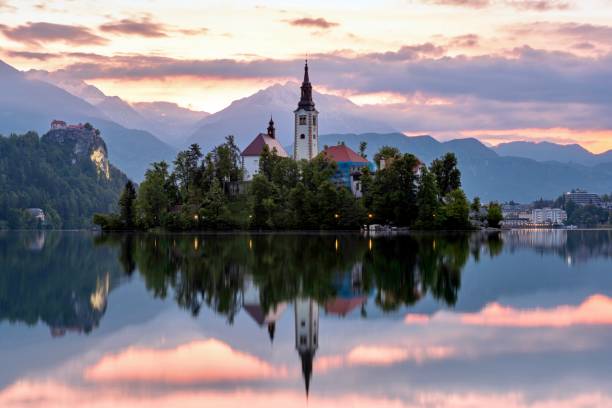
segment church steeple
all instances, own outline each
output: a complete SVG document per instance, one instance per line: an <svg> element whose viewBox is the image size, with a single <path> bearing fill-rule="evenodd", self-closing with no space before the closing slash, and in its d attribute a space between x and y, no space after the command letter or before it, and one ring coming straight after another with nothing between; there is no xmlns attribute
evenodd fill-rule
<svg viewBox="0 0 612 408"><path fill-rule="evenodd" d="M275 131L274 122L271 116L267 130L267 135L272 138L275 138Z"/></svg>
<svg viewBox="0 0 612 408"><path fill-rule="evenodd" d="M315 106L314 102L312 98L312 86L309 79L308 61L306 59L304 70L304 77L303 82L301 86L301 98L298 104L298 109L303 109L307 111L311 111L315 110Z"/></svg>

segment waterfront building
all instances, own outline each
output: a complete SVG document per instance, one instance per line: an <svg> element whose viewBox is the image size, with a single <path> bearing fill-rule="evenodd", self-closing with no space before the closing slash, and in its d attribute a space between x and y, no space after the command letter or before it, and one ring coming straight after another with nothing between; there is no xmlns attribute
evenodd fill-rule
<svg viewBox="0 0 612 408"><path fill-rule="evenodd" d="M543 208L541 209L533 209L532 212L531 222L536 225L548 224L555 225L559 225L564 223L567 219L567 215L566 211L559 208Z"/></svg>
<svg viewBox="0 0 612 408"><path fill-rule="evenodd" d="M318 112L315 108L315 105L312 96L312 86L309 79L308 62L306 61L304 69L304 78L301 87L301 97L297 108L294 112L294 149L293 156L295 160L301 160L303 159L310 160L318 155Z"/></svg>
<svg viewBox="0 0 612 408"><path fill-rule="evenodd" d="M357 197L362 197L361 178L363 169L367 167L372 173L374 170L374 165L345 145L341 144L336 146L328 147L321 153L330 160L337 164L337 171L331 180L338 186L343 186L349 189Z"/></svg>
<svg viewBox="0 0 612 408"><path fill-rule="evenodd" d="M245 180L252 180L253 176L259 172L259 162L260 156L266 144L271 152L275 150L277 155L283 157L289 157L285 150L276 138L274 123L272 118L270 118L269 125L267 129L267 133L259 133L254 139L241 153L242 161L242 165L245 172Z"/></svg>

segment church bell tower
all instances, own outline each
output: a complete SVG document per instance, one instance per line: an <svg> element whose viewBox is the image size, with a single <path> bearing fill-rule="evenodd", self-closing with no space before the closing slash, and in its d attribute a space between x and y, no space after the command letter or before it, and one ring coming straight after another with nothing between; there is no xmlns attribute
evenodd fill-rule
<svg viewBox="0 0 612 408"><path fill-rule="evenodd" d="M303 159L310 160L318 154L318 112L315 108L314 102L312 98L312 86L309 79L308 62L306 61L304 69L304 79L301 88L301 97L297 108L294 112L295 129L294 136L294 159L299 160Z"/></svg>

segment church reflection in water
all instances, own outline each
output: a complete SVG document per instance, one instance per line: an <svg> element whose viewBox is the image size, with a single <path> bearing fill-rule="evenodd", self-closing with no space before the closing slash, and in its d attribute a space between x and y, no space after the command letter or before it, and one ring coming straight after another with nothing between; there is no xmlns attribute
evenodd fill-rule
<svg viewBox="0 0 612 408"><path fill-rule="evenodd" d="M289 312L293 315L295 350L299 357L306 393L308 393L321 334L319 324L320 315L339 318L368 318L373 312L379 315L412 307L426 296L443 306L455 304L458 300L462 271L469 260L479 262L481 257L495 257L504 250L513 251L526 247L539 251L548 251L565 259L612 255L612 234L608 231L585 236L578 232L537 236L518 233L424 234L372 237L350 234L275 235L271 234L201 235L110 234L106 235L33 232L16 235L0 233L0 259L5 270L0 275L0 306L0 321L24 322L30 325L42 322L49 327L53 336L61 336L70 332L89 333L98 326L106 311L109 293L136 275L141 279L152 297L171 299L196 318L204 308L226 317L228 324L233 324L236 316L243 310L273 342L280 324L287 322Z"/></svg>

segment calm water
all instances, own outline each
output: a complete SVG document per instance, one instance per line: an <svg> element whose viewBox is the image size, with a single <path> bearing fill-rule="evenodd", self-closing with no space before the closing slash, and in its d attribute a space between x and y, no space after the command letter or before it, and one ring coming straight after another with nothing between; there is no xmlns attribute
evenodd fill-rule
<svg viewBox="0 0 612 408"><path fill-rule="evenodd" d="M203 406L256 407L288 406L467 407L574 407L612 407L612 231L524 231L489 234L418 235L367 238L359 235L97 235L82 232L50 233L0 233L0 407L88 406L103 407Z"/></svg>

